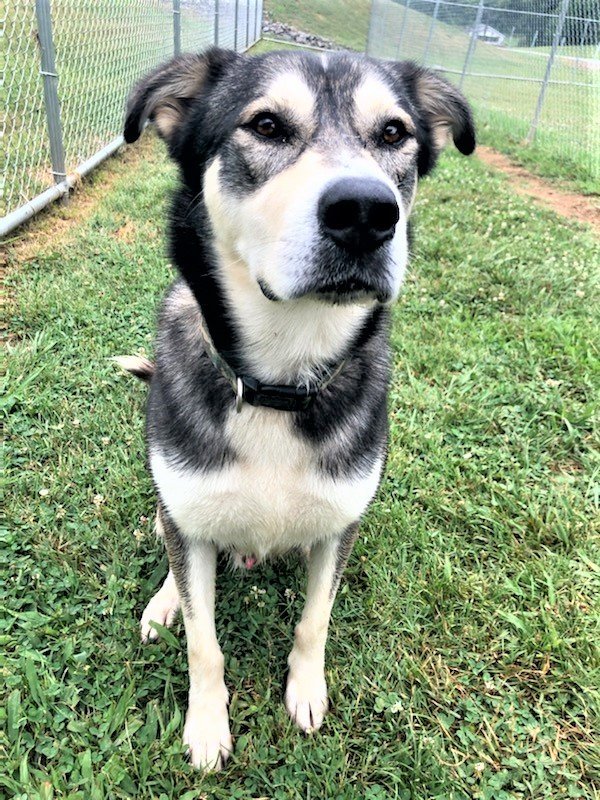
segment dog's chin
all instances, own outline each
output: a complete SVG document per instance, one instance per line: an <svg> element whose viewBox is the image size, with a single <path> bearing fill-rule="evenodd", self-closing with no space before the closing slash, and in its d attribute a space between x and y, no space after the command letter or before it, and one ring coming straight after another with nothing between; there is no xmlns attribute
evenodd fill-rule
<svg viewBox="0 0 600 800"><path fill-rule="evenodd" d="M370 306L376 304L384 304L389 302L389 298L385 295L371 291L363 290L345 290L325 289L303 295L319 302L331 305L353 305Z"/></svg>
<svg viewBox="0 0 600 800"><path fill-rule="evenodd" d="M355 305L370 306L376 304L388 304L393 299L388 291L357 285L350 281L337 284L327 284L320 287L312 287L304 291L295 291L291 297L283 297L277 294L263 279L259 279L257 283L264 297L275 303L282 303L286 301L295 301L303 299L308 299L331 305Z"/></svg>

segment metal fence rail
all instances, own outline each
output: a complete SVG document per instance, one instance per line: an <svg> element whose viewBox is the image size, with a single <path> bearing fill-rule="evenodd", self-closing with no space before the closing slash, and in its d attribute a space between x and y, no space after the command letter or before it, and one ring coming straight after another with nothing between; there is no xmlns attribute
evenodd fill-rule
<svg viewBox="0 0 600 800"><path fill-rule="evenodd" d="M123 144L121 133L126 95L133 84L145 72L178 52L199 51L214 43L243 52L261 37L263 0L34 0L8 0L1 24L4 43L5 114L0 129L3 142L0 194L0 235L6 234L53 200L67 193L75 182Z"/></svg>
<svg viewBox="0 0 600 800"><path fill-rule="evenodd" d="M516 0L373 0L367 49L369 54L383 58L416 60L444 74L462 88L475 107L479 121L489 132L493 145L504 135L525 148L535 142L536 150L555 163L555 174L574 174L597 185L600 178L600 0L532 0L526 3Z"/></svg>

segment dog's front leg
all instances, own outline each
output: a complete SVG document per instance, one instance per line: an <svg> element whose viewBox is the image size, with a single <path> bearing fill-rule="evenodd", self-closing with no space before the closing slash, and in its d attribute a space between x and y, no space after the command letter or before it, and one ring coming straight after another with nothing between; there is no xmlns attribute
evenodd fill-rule
<svg viewBox="0 0 600 800"><path fill-rule="evenodd" d="M190 680L189 701L183 739L189 750L191 762L194 766L209 770L218 770L223 766L232 749L232 743L227 710L228 694L224 681L224 659L217 640L214 615L216 562L217 554L216 547L208 542L183 538L164 510L161 514L170 564L180 595L187 640L189 676Z"/></svg>
<svg viewBox="0 0 600 800"><path fill-rule="evenodd" d="M339 537L333 537L318 543L311 549L308 562L308 582L305 607L300 621L296 627L294 645L288 659L289 670L285 700L287 711L302 730L310 732L320 727L328 707L327 688L324 671L325 648L331 611L342 573L358 531L358 524L353 524Z"/></svg>

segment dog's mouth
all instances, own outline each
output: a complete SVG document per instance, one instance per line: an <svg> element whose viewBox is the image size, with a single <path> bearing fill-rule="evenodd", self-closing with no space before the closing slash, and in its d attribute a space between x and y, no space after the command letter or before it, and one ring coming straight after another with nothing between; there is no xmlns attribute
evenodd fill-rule
<svg viewBox="0 0 600 800"><path fill-rule="evenodd" d="M263 295L269 300L273 302L279 302L282 300L271 288L263 279L258 279L257 283Z"/></svg>
<svg viewBox="0 0 600 800"><path fill-rule="evenodd" d="M344 304L357 303L375 300L380 303L385 303L389 301L389 294L380 287L363 280L356 278L349 278L339 281L329 282L320 286L310 293L310 295L324 302L336 304Z"/></svg>
<svg viewBox="0 0 600 800"><path fill-rule="evenodd" d="M391 298L390 291L379 286L358 278L348 278L337 281L331 281L317 285L308 286L294 293L290 299L312 298L325 303L336 305L368 303L373 301L383 304L388 303ZM263 295L272 302L282 302L284 298L279 297L263 279L258 279L258 285Z"/></svg>

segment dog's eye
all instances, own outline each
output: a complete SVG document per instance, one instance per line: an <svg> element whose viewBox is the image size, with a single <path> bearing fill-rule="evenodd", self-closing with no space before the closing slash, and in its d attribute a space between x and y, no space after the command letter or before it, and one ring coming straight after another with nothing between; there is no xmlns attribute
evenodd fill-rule
<svg viewBox="0 0 600 800"><path fill-rule="evenodd" d="M284 130L283 126L276 116L269 114L262 113L255 116L249 125L251 129L261 136L270 139L275 139L282 138L284 134Z"/></svg>
<svg viewBox="0 0 600 800"><path fill-rule="evenodd" d="M381 135L383 140L386 144L393 145L397 144L406 138L408 135L406 128L402 122L398 120L392 120L387 122L383 128Z"/></svg>

